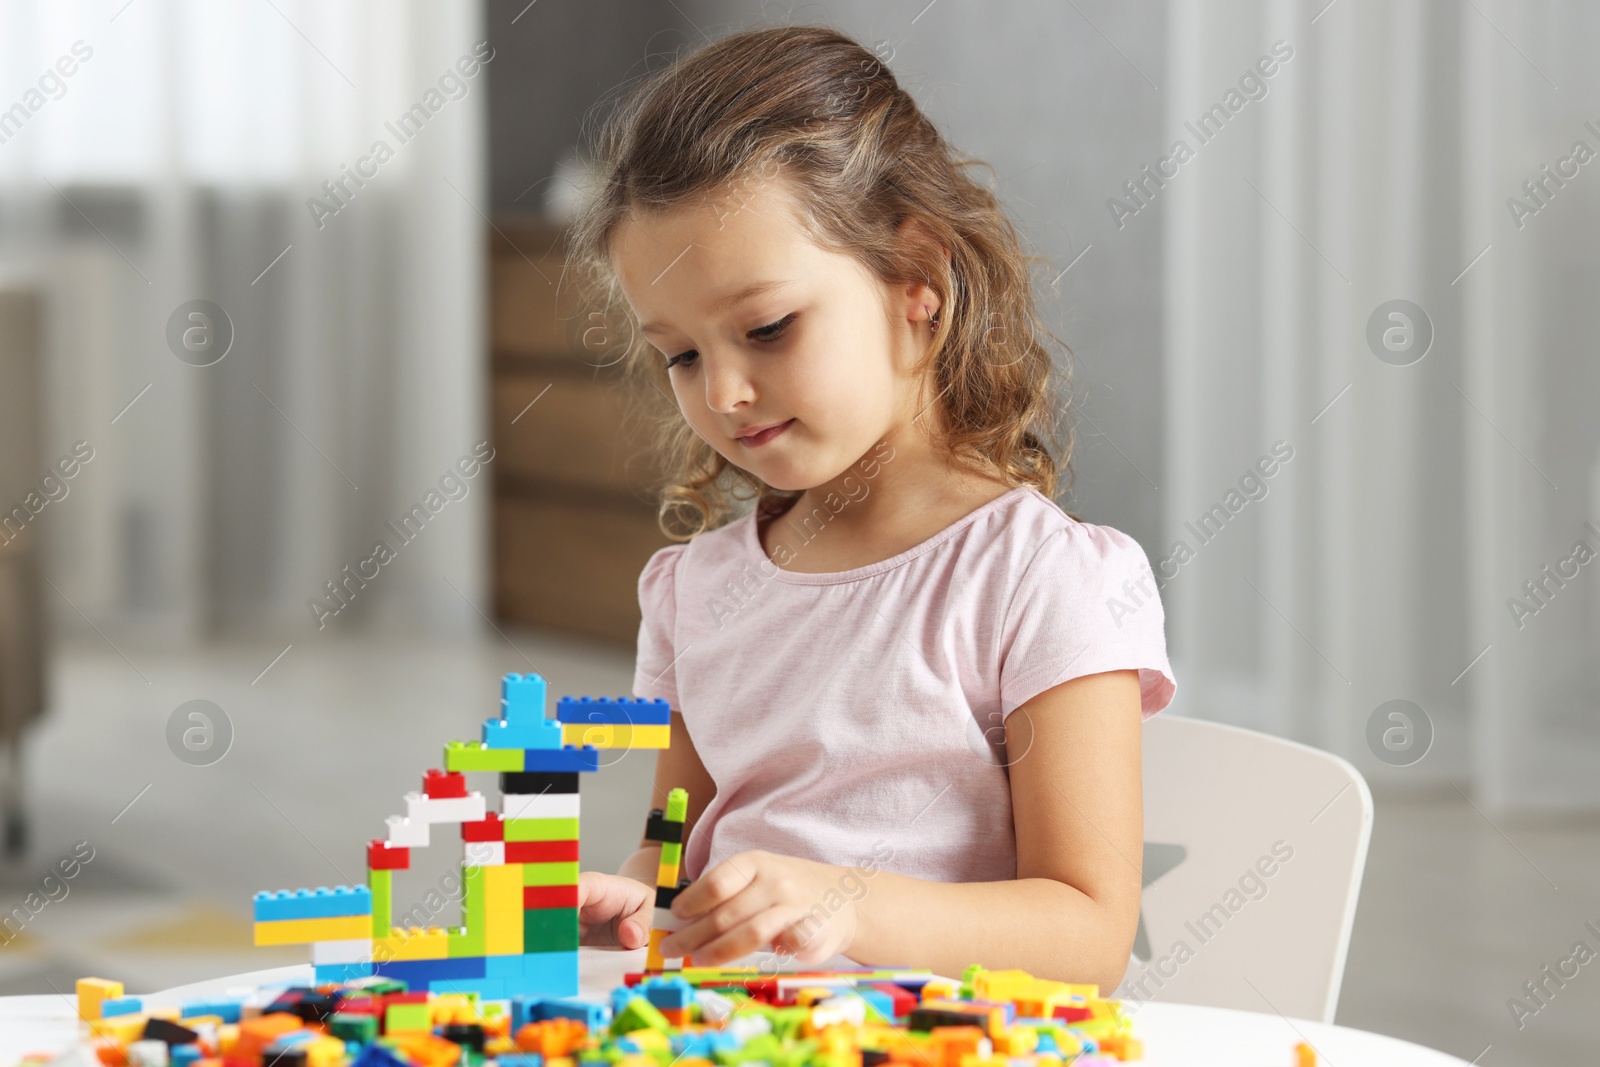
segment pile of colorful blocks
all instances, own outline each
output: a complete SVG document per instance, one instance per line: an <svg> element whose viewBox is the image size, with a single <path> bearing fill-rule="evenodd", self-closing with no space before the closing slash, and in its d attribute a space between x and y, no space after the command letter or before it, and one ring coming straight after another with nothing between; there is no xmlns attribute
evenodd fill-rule
<svg viewBox="0 0 1600 1067"><path fill-rule="evenodd" d="M79 1010L88 1031L84 1040L65 1054L25 1058L23 1067L545 1067L702 1067L765 1064L774 1067L876 1067L883 1064L947 1067L1085 1067L1141 1058L1142 1049L1119 1002L1099 997L1097 987L1037 979L1021 971L990 971L972 965L959 983L920 971L886 970L787 972L689 967L671 973L630 973L604 1004L579 998L516 995L507 1000L481 1000L477 993L408 992L403 982L375 976L313 986L271 985L243 994L146 1009L139 998L124 997L119 983L91 978L78 982Z"/></svg>

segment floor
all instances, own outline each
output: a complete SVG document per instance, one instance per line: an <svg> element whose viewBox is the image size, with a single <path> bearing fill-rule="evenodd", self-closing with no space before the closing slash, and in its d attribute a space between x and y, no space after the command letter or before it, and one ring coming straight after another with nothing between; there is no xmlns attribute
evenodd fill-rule
<svg viewBox="0 0 1600 1067"><path fill-rule="evenodd" d="M77 977L94 974L121 979L135 992L306 959L303 948L259 949L251 945L251 897L258 890L358 883L364 876L364 848L450 739L478 738L481 721L496 711L501 673L536 669L550 681L550 694L626 695L632 679L629 651L536 633L510 632L470 645L370 639L295 646L233 642L196 654L88 644L63 649L53 665L54 711L28 743L31 853L21 862L0 865L0 993L69 992ZM1381 797L1337 1021L1413 1040L1489 1067L1590 1062L1600 1050L1600 961L1584 965L1539 1006L1522 987L1573 954L1575 941L1600 949L1585 921L1600 927L1600 820L1488 821L1453 792L1438 798ZM651 801L652 757L632 752L584 781L582 847L584 868L613 870L633 848ZM396 912L451 896L454 852L440 848L397 883ZM199 766L221 747L222 728L197 756L182 739L204 740L205 722L174 711L194 699L220 707L233 733L222 759ZM427 906L430 924L458 923L460 908L447 898L443 909ZM1515 1020L1506 1003L1514 996L1539 1009Z"/></svg>

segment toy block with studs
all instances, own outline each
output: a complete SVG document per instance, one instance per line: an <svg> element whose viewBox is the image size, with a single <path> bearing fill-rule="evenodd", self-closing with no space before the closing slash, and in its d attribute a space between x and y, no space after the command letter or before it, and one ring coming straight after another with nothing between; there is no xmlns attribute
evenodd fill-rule
<svg viewBox="0 0 1600 1067"><path fill-rule="evenodd" d="M669 961L663 957L659 945L668 934L683 925L669 910L677 893L689 882L678 878L685 820L687 815L687 790L675 787L668 795L668 803L665 809L652 809L647 820L646 839L661 843L653 921L648 946L646 965L647 971L678 970L693 963L687 956Z"/></svg>

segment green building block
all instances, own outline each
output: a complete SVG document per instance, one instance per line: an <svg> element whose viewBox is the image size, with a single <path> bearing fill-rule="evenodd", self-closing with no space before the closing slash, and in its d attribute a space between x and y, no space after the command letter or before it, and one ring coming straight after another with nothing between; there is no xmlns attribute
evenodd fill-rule
<svg viewBox="0 0 1600 1067"><path fill-rule="evenodd" d="M577 840L579 836L579 818L512 818L504 821L504 841L509 842L525 842Z"/></svg>
<svg viewBox="0 0 1600 1067"><path fill-rule="evenodd" d="M360 1013L335 1012L327 1020L330 1035L345 1041L354 1041L364 1044L374 1041L378 1035L378 1020L376 1016Z"/></svg>
<svg viewBox="0 0 1600 1067"><path fill-rule="evenodd" d="M462 926L448 928L447 933L447 951L450 958L486 955L486 936L487 926L486 893L482 884L484 867L469 867L462 868Z"/></svg>
<svg viewBox="0 0 1600 1067"><path fill-rule="evenodd" d="M392 923L392 869L368 869L368 881L372 904L372 937L379 938L388 936Z"/></svg>
<svg viewBox="0 0 1600 1067"><path fill-rule="evenodd" d="M432 1011L427 1003L412 1004L392 1003L386 1007L384 1032L390 1035L403 1032L414 1032L431 1033L430 1015Z"/></svg>
<svg viewBox="0 0 1600 1067"><path fill-rule="evenodd" d="M670 1035L672 1031L672 1024L662 1013L643 996L635 996L628 1001L621 1012L615 1015L610 1027L612 1035L619 1035L642 1029L650 1029Z"/></svg>
<svg viewBox="0 0 1600 1067"><path fill-rule="evenodd" d="M444 751L445 769L450 772L471 771L520 772L524 769L525 759L524 750L488 748L481 742L451 741L446 744Z"/></svg>
<svg viewBox="0 0 1600 1067"><path fill-rule="evenodd" d="M577 951L579 944L578 908L532 908L523 911L524 933L524 953L532 953Z"/></svg>
<svg viewBox="0 0 1600 1067"><path fill-rule="evenodd" d="M569 862L532 862L523 864L523 886L555 886L576 885L579 881L579 864L576 860Z"/></svg>

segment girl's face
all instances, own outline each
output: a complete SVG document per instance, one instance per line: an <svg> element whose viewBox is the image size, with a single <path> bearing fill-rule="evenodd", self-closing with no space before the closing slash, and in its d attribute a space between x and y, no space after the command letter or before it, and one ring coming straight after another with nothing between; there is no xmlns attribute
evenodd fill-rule
<svg viewBox="0 0 1600 1067"><path fill-rule="evenodd" d="M615 230L610 257L622 288L647 337L663 359L680 410L697 433L731 463L784 490L813 488L840 476L872 448L917 416L919 389L908 372L932 336L925 319L938 297L926 286L887 287L854 259L817 248L798 226L794 200L781 178L757 179L700 202L649 215L630 214Z"/></svg>

